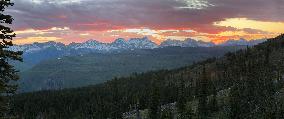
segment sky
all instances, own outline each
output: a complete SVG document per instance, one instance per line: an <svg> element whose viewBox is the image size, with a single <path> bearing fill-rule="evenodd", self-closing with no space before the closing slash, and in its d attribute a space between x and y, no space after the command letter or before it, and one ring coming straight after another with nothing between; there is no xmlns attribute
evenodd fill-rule
<svg viewBox="0 0 284 119"><path fill-rule="evenodd" d="M218 44L230 39L235 39L244 38L249 40L274 37L284 32L284 0L14 0L15 5L7 9L4 13L12 15L15 19L12 26L18 36L13 40L17 44L26 44L36 42L41 42L54 41L68 44L72 42L82 42L93 39L103 42L111 42L118 38L124 38L126 39L146 36L158 44L167 39L183 40L187 38L192 38L197 40L210 41Z"/></svg>

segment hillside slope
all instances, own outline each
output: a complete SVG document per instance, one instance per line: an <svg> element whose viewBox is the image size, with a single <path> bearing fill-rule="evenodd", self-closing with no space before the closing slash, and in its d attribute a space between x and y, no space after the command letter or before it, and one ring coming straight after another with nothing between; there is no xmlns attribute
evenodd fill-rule
<svg viewBox="0 0 284 119"><path fill-rule="evenodd" d="M31 91L40 90L55 89L70 88L91 85L101 83L111 79L115 77L127 76L133 73L138 72L136 73L143 72L152 70L167 69L171 69L191 64L198 61L203 60L210 57L218 57L224 55L226 52L235 51L239 49L244 48L244 46L237 46L233 47L227 47L197 48L189 48L173 47L161 48L150 50L140 50L126 51L118 53L106 53L102 54L98 53L66 57L43 61L29 70L21 73L22 80L21 81L20 87L22 91Z"/></svg>
<svg viewBox="0 0 284 119"><path fill-rule="evenodd" d="M284 72L284 34L253 47L249 47L245 50L240 50L233 53L227 53L223 58L212 58L192 65L187 67L171 70L164 70L133 75L129 77L116 78L103 84L82 88L72 89L57 91L47 91L14 95L12 104L15 110L12 112L15 116L29 118L90 118L102 119L109 118L122 118L122 114L138 108L138 110L149 109L149 113L146 115L162 118L173 118L172 115L181 116L185 118L236 118L238 119L251 118L265 119L270 118L282 119L284 116L284 104L281 96L284 84L283 76ZM163 105L177 102L177 111L165 110L158 108ZM187 102L193 103L193 105L188 103Z"/></svg>

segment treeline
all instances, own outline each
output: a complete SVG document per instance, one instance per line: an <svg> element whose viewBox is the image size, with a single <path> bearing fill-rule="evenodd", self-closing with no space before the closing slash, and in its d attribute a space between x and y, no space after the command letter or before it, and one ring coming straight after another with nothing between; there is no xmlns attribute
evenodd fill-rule
<svg viewBox="0 0 284 119"><path fill-rule="evenodd" d="M284 70L284 35L281 35L262 44L232 53L228 53L222 58L212 58L202 62L196 63L190 66L174 70L163 70L138 74L134 74L129 77L116 78L103 84L82 88L61 90L59 91L46 91L31 93L19 94L14 96L11 103L13 107L10 114L20 118L64 118L68 119L73 118L87 118L104 119L108 118L117 119L125 117L129 117L140 118L144 117L152 119L170 119L175 118L182 119L201 118L199 119L214 118L230 118L234 119L255 118L268 118L279 119L284 118L284 89L282 89L284 84L283 78ZM174 108L164 108L164 105L174 104ZM134 110L135 113L127 115L124 114Z"/></svg>

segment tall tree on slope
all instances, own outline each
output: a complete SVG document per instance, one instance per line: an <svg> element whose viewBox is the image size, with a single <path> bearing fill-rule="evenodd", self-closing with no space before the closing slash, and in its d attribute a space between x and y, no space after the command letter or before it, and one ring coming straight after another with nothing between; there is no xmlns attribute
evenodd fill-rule
<svg viewBox="0 0 284 119"><path fill-rule="evenodd" d="M9 109L8 107L8 103L7 99L9 95L10 95L16 92L17 87L14 82L13 84L12 82L18 80L19 78L15 69L11 64L9 64L11 60L22 61L22 52L17 52L9 50L7 49L13 45L12 41L15 36L16 36L12 29L6 26L12 24L13 19L12 16L4 14L5 9L10 6L11 6L15 5L10 1L12 0L0 0L0 49L0 117L4 116L5 112Z"/></svg>
<svg viewBox="0 0 284 119"><path fill-rule="evenodd" d="M208 91L208 82L206 70L206 65L203 65L203 69L201 74L200 77L199 87L197 88L199 88L198 93L198 118L203 119L207 117L208 111L208 105L207 101Z"/></svg>

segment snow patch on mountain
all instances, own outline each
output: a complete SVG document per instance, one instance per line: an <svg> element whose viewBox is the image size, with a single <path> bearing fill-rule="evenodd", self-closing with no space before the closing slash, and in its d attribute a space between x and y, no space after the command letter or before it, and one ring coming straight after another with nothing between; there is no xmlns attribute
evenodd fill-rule
<svg viewBox="0 0 284 119"><path fill-rule="evenodd" d="M171 47L175 46L184 47L203 47L224 46L233 46L246 45L250 46L255 45L261 43L265 41L265 39L253 40L247 40L243 39L235 40L229 40L221 44L216 45L212 42L206 42L199 40L200 41L189 38L183 41L170 39L166 40L159 45L158 45L146 37L142 37L144 38L131 38L128 40L121 38L116 39L114 42L110 43L103 43L96 40L89 40L85 42L81 43L71 43L68 45L66 45L62 43L54 42L52 41L44 43L37 43L22 45L16 45L12 47L9 48L9 50L16 51L24 51L24 53L34 53L50 49L63 52L65 55L71 54L76 51L77 52L82 52L84 53L77 53L80 54L85 54L84 52L89 51L87 53L95 51L98 52L108 52L120 50L124 50L145 49L152 49L162 47Z"/></svg>
<svg viewBox="0 0 284 119"><path fill-rule="evenodd" d="M257 45L258 44L266 41L266 39L262 39L252 40L248 40L241 38L239 40L235 40L231 39L226 41L226 42L219 44L221 46L239 46L244 45L242 46L246 45L244 46L250 46Z"/></svg>
<svg viewBox="0 0 284 119"><path fill-rule="evenodd" d="M187 47L212 47L216 45L212 42L209 42L199 41L192 39L189 38L183 41L177 40L175 40L169 39L161 43L160 47L167 47L172 46Z"/></svg>

